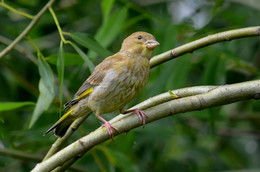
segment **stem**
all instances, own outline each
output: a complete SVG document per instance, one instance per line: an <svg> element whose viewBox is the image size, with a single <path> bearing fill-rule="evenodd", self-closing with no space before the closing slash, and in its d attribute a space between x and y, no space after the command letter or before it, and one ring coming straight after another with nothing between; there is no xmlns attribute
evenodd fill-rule
<svg viewBox="0 0 260 172"><path fill-rule="evenodd" d="M26 57L30 60L36 65L38 65L38 62L36 57L29 51L23 47L17 44L14 48L16 50L21 54L25 55L25 57ZM0 35L0 42L6 45L8 45L12 43L13 42L9 39Z"/></svg>
<svg viewBox="0 0 260 172"><path fill-rule="evenodd" d="M17 10L14 8L8 5L2 0L2 2L0 2L0 5L15 13L30 19L33 19L35 17L31 15Z"/></svg>
<svg viewBox="0 0 260 172"><path fill-rule="evenodd" d="M50 6L49 10L53 18L58 30L60 37L63 43L64 42L66 45L68 42L68 40L67 42L63 35L63 33L57 18L55 14L55 13L51 7Z"/></svg>
<svg viewBox="0 0 260 172"><path fill-rule="evenodd" d="M0 59L4 56L11 50L12 50L17 43L21 41L23 37L27 35L29 32L39 20L41 17L55 1L56 0L50 0L39 12L33 19L30 23L18 37L10 44L0 53Z"/></svg>

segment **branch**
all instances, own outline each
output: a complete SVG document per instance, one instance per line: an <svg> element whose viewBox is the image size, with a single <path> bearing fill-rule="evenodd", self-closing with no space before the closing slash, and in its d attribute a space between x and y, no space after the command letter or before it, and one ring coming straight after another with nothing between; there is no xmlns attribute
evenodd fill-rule
<svg viewBox="0 0 260 172"><path fill-rule="evenodd" d="M52 145L52 146L46 155L43 160L44 161L56 153L61 149L64 144L74 132L84 121L88 116L84 117L83 117L76 120L69 129L67 133L61 138L58 138ZM170 100L176 99L176 96L175 98L173 97L167 92L148 99L145 101L131 108L132 109L136 108L144 110L150 107L166 102ZM177 95L182 95L182 97L186 97L188 96L195 95L207 92L209 90L215 88L215 86L202 86L198 87L193 87L189 88L181 89L174 91L174 94ZM121 118L125 116L126 115L119 115L114 118L110 121L112 122L116 120L120 120Z"/></svg>
<svg viewBox="0 0 260 172"><path fill-rule="evenodd" d="M0 147L0 154L7 155L5 156L10 156L20 159L24 161L24 160L33 161L37 161L37 162L41 161L43 157L41 155L37 154L23 153L25 152L15 150L5 149ZM82 172L87 170L80 168L72 166L73 167L68 166L67 169L70 168L72 170Z"/></svg>
<svg viewBox="0 0 260 172"><path fill-rule="evenodd" d="M90 114L89 115L81 117L74 121L70 128L69 128L67 132L62 138L58 138L55 142L55 143L52 144L52 146L46 155L43 160L44 161L56 153L61 149L64 144L70 137L74 132L84 121Z"/></svg>
<svg viewBox="0 0 260 172"><path fill-rule="evenodd" d="M151 68L152 68L162 63L178 57L185 54L194 52L196 50L215 43L226 41L232 41L230 40L241 38L255 36L260 36L260 26L255 26L257 27L250 27L239 29L232 30L223 32L208 36L192 42L186 44L168 51L153 57L150 61Z"/></svg>
<svg viewBox="0 0 260 172"><path fill-rule="evenodd" d="M177 99L168 101L159 105L151 107L146 110L146 114L150 117L145 122L149 123L165 117L185 112L205 109L211 107L227 104L243 100L252 99L260 99L260 80L255 80L257 81L252 81L222 86L218 86L213 89L206 89L206 92L201 94L196 95ZM46 171L50 171L54 169L59 166L61 166L68 161L83 155L93 147L107 140L109 140L109 136L105 128L100 127L94 131L71 144L51 157L45 161L36 165L36 166L32 171L36 172ZM115 127L122 133L123 133L138 127L141 126L139 119L137 115L125 115L122 119L118 120L113 120L115 121L111 124ZM118 133L114 132L115 137ZM184 91L186 89L181 89Z"/></svg>
<svg viewBox="0 0 260 172"><path fill-rule="evenodd" d="M13 48L15 49L21 54L28 58L30 60L36 65L38 65L38 62L36 57L29 51L18 44ZM12 41L7 38L4 37L0 35L0 42L6 45L8 45L12 43Z"/></svg>
<svg viewBox="0 0 260 172"><path fill-rule="evenodd" d="M136 108L140 109L145 110L151 107L156 106L163 103L168 102L168 101L177 99L181 97L182 98L192 96L209 92L209 91L214 89L218 87L216 86L197 86L193 87L185 88L174 90L172 90L173 94L181 96L179 97L174 97L169 94L169 92L163 93L159 95L155 96L144 101L129 109L136 109ZM109 121L112 123L119 120L123 119L126 115L121 115L118 115Z"/></svg>
<svg viewBox="0 0 260 172"><path fill-rule="evenodd" d="M55 1L56 0L51 0L38 12L39 13L35 15L33 19L30 23L18 37L10 44L0 53L0 59L4 56L12 49L13 49L16 44L20 41L21 41L24 36L26 36L33 27L39 20L44 13L48 10L48 8L52 6L52 5Z"/></svg>

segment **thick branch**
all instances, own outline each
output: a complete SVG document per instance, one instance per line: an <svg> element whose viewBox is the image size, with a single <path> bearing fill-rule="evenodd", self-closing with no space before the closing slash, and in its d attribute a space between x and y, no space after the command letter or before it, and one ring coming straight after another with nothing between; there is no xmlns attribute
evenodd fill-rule
<svg viewBox="0 0 260 172"><path fill-rule="evenodd" d="M190 111L200 110L211 107L216 106L227 104L239 101L249 99L260 99L260 80L255 80L257 81L252 81L229 85L221 86L208 90L208 92L192 96L177 99L169 101L147 109L146 112L149 117L146 121L148 123L168 116ZM72 159L76 157L81 156L88 151L94 146L103 142L109 139L109 136L106 129L101 127L96 130L88 135L76 141L54 155L45 161L39 164L32 170L37 172L44 171L50 171ZM112 125L118 129L122 133L126 132L135 128L141 126L139 119L136 115L125 115L123 118L112 123ZM113 135L118 135L115 131Z"/></svg>
<svg viewBox="0 0 260 172"><path fill-rule="evenodd" d="M64 144L69 138L73 133L81 124L88 116L84 117L83 117L76 120L69 129L67 133L61 138L59 138L55 141L43 160L44 161L57 152L61 149ZM176 99L176 97L172 97L168 92L161 94L154 97L150 98L143 102L131 108L132 109L136 108L144 110L150 107L166 102L170 100ZM180 95L183 97L192 96L190 95L195 95L207 92L210 90L215 88L215 86L201 86L197 87L192 87L183 89L179 89L172 92L176 95ZM126 115L119 115L114 118L110 121L112 122L116 120L119 120L125 116Z"/></svg>
<svg viewBox="0 0 260 172"><path fill-rule="evenodd" d="M215 43L226 41L231 41L231 40L245 37L258 36L260 35L260 26L255 26L257 27L250 27L239 29L232 30L219 33L211 35L208 36L181 46L168 51L153 57L150 61L151 68L152 67L154 67L162 63L170 60L185 54L194 52L196 50Z"/></svg>
<svg viewBox="0 0 260 172"><path fill-rule="evenodd" d="M43 161L44 161L57 152L61 149L64 144L70 137L74 132L84 121L90 114L89 115L81 117L74 121L70 128L69 128L67 132L62 138L58 138L49 150L45 157L44 157Z"/></svg>
<svg viewBox="0 0 260 172"><path fill-rule="evenodd" d="M0 154L6 155L7 156L11 156L15 158L20 159L24 161L26 160L31 161L37 161L37 162L41 161L43 157L41 155L37 154L33 154L25 153L21 151L13 150L2 148L0 148ZM67 169L70 168L72 170L81 172L82 171L86 171L86 170L76 167L70 166L72 167L68 166Z"/></svg>
<svg viewBox="0 0 260 172"><path fill-rule="evenodd" d="M169 94L169 92L167 92L155 96L144 101L136 105L129 109L134 109L139 108L137 109L145 110L151 107L156 106L163 103L167 102L171 100L178 99L178 97L174 97ZM172 93L176 95L179 95L181 99L182 98L192 96L205 93L218 87L219 86L196 86L194 87L185 88L174 90L172 90ZM126 116L121 114L119 115L118 115L111 120L109 121L112 123L116 121L120 120Z"/></svg>
<svg viewBox="0 0 260 172"><path fill-rule="evenodd" d="M0 59L4 56L12 49L13 49L16 44L21 41L21 39L29 33L29 32L33 27L39 20L44 13L48 10L48 8L52 6L52 4L56 1L54 0L50 0L39 12L37 15L35 15L33 19L30 23L18 37L10 44L0 53Z"/></svg>

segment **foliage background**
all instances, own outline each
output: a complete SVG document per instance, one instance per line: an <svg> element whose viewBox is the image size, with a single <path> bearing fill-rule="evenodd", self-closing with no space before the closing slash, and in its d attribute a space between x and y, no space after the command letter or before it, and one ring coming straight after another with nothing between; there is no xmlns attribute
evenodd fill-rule
<svg viewBox="0 0 260 172"><path fill-rule="evenodd" d="M147 125L144 129L140 128L117 137L114 142L108 141L94 148L75 164L82 170L89 171L216 171L260 170L260 119L259 114L260 110L259 101L249 100L219 107L172 116ZM247 1L233 0L222 1L190 0L161 1L155 0L146 1L108 0L98 1L60 0L55 3L53 7L63 31L71 33L78 32L88 34L90 39L94 38L109 52L115 53L119 50L122 40L133 32L141 30L152 33L161 44L156 50L155 55L173 48L213 33L239 28L259 25L260 11L260 3L256 0ZM18 44L24 51L13 50L0 60L0 148L14 153L18 151L34 156L43 156L56 139L51 133L43 138L42 134L59 118L60 106L58 76L56 63L60 44L60 36L51 14L48 10L23 41ZM253 37L215 44L163 64L153 69L148 83L139 95L130 103L128 107L148 98L172 89L201 85L218 85L235 83L250 80L259 79L260 51L260 42L258 37ZM37 65L27 58L29 53L37 61L37 53L31 42L33 41L43 55L45 60L50 66L55 78L55 97L49 108L44 112L29 130L29 126L39 93L38 85L41 76ZM80 56L69 44L64 45L65 61L63 88L63 103L71 98L85 79L90 75L90 71ZM0 38L0 50L5 48L5 38L12 40L20 34L31 20L16 14L0 5L0 19L1 23ZM0 171L29 171L34 167L36 162L30 159L14 157L0 153ZM47 2L39 1L15 0L5 2L18 10L31 14L36 14ZM89 59L96 65L104 58L103 52L97 53L96 45L88 49L70 36L66 36L66 40L71 40L88 55ZM93 114L73 136L71 141L76 139L92 131L101 125ZM8 110L6 102L25 102L26 106L14 107L19 103L13 103ZM104 115L105 119L110 119L114 115ZM84 43L89 43L83 35Z"/></svg>

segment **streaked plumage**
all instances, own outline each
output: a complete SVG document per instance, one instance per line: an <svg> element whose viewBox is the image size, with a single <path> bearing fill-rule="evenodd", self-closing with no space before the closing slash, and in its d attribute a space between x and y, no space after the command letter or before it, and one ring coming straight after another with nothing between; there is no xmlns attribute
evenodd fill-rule
<svg viewBox="0 0 260 172"><path fill-rule="evenodd" d="M124 40L121 48L119 52L105 59L97 66L92 74L83 84L79 89L72 100L63 105L65 109L70 107L69 111L48 130L45 134L46 134L55 129L55 135L62 137L66 132L68 128L74 120L84 115L94 112L97 118L103 122L106 127L111 138L113 138L112 128L116 130L117 129L112 126L104 119L99 115L119 110L123 113L129 113L130 111L124 111L124 106L137 95L147 82L150 72L149 59L151 58L153 49L159 44L151 34L144 32L135 32ZM146 113L137 109L132 111L136 113L144 124Z"/></svg>

